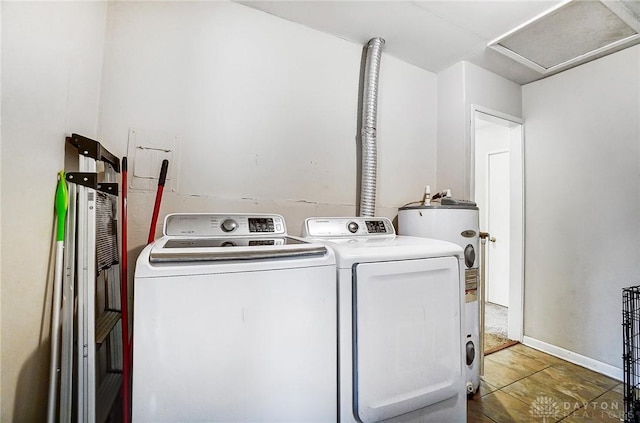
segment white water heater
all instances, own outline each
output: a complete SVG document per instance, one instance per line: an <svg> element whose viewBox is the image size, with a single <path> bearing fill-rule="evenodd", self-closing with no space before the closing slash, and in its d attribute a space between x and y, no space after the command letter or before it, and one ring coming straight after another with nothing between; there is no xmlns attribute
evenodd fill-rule
<svg viewBox="0 0 640 423"><path fill-rule="evenodd" d="M471 396L478 390L480 382L480 363L481 355L479 337L479 315L478 286L480 281L479 264L479 211L475 203L447 198L443 198L441 204L436 204L404 207L399 210L398 219L398 234L436 239L452 242L461 246L464 250L465 272L465 312L466 328L465 328L467 392Z"/></svg>

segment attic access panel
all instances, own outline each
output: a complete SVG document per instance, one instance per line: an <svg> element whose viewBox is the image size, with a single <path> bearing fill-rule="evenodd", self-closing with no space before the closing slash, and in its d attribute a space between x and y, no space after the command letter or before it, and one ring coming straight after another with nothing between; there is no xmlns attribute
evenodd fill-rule
<svg viewBox="0 0 640 423"><path fill-rule="evenodd" d="M625 48L640 42L640 3L634 0L625 1L569 0L561 3L557 6L490 42L489 47L543 74L547 74L567 69Z"/></svg>

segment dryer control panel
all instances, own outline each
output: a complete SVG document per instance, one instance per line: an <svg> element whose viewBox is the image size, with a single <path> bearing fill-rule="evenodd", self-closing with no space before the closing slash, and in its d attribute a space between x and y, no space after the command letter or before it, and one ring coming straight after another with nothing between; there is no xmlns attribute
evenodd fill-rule
<svg viewBox="0 0 640 423"><path fill-rule="evenodd" d="M233 214L211 213L179 213L169 215L165 218L163 231L165 236L183 236L196 237L200 236L211 237L226 237L231 235L235 237L249 236L280 235L286 235L286 228L283 216L270 214Z"/></svg>
<svg viewBox="0 0 640 423"><path fill-rule="evenodd" d="M339 217L319 218L306 218L303 229L303 237L350 237L395 236L395 231L390 219L383 217L366 218L360 217Z"/></svg>

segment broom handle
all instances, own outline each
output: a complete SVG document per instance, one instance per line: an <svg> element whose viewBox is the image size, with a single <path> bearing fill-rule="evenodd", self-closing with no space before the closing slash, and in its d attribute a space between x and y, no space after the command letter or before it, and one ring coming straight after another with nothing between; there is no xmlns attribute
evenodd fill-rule
<svg viewBox="0 0 640 423"><path fill-rule="evenodd" d="M169 162L166 158L162 163L158 184L151 224L149 232L148 243L154 242L155 238L155 230L162 198L163 191L166 179L167 171Z"/></svg>
<svg viewBox="0 0 640 423"><path fill-rule="evenodd" d="M123 414L123 423L129 423L131 415L130 404L131 398L130 394L131 380L131 343L129 335L128 290L128 257L127 234L127 177L128 173L127 164L127 157L123 157L122 161L121 186L122 184L121 223L122 236L121 245L122 250L121 255L121 310L123 357L123 382L121 387L121 391L123 406L122 410Z"/></svg>

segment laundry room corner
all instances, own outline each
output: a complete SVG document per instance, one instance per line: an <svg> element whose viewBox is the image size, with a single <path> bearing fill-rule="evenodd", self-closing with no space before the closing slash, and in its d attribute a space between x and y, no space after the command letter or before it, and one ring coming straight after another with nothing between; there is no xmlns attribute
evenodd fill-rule
<svg viewBox="0 0 640 423"><path fill-rule="evenodd" d="M620 290L640 283L640 2L627 0L471 1L293 1L236 0L214 1L53 1L0 1L0 133L0 418L1 422L106 421L129 423L135 386L139 421L263 420L267 421L416 422L428 417L443 421L529 421L543 389L559 402L581 404L561 417L588 411L588 401L604 397L622 403L623 376ZM487 350L485 304L489 301L506 324L494 325L502 343ZM503 50L516 38L541 58L562 62L548 67ZM135 359L129 347L136 335L148 360ZM137 334L127 334L139 305ZM111 395L97 394L105 380ZM163 402L171 403L173 414L164 413ZM95 265L106 250L110 261ZM171 351L169 362L155 350ZM176 305L179 319L165 311ZM620 37L609 43L610 28ZM549 31L527 31L539 24ZM134 366L144 377L130 377ZM572 11L590 19L572 19ZM195 380L199 389L183 389Z"/></svg>
<svg viewBox="0 0 640 423"><path fill-rule="evenodd" d="M0 373L1 388L0 421L39 422L46 420L49 356L51 303L53 279L54 197L58 172L65 168L65 136L76 130L95 137L97 130L98 109L107 5L100 2L46 3L2 2L2 199L1 332Z"/></svg>

